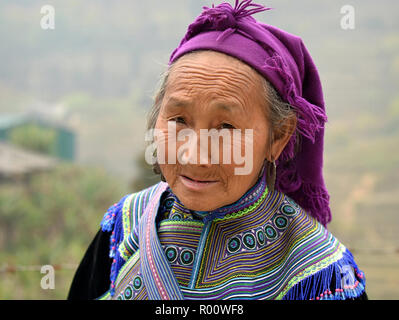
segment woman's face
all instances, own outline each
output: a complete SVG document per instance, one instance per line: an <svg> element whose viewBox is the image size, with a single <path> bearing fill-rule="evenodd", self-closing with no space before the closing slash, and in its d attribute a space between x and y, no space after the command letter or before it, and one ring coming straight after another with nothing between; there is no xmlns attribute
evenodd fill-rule
<svg viewBox="0 0 399 320"><path fill-rule="evenodd" d="M188 54L182 57L172 66L155 128L162 131L165 148L165 163L159 162L162 173L174 193L187 208L199 211L209 211L235 202L250 188L256 183L265 159L268 155L268 137L269 129L266 117L264 96L259 74L240 61L227 55L211 51L201 51L193 54ZM203 139L201 132L223 133L229 135L231 139L216 138L220 143L216 148L210 138ZM234 154L238 152L246 160L240 164ZM230 162L224 157L223 146L230 154ZM175 139L174 127L176 128L176 135L182 134L187 139ZM212 160L212 152L219 155L219 161ZM208 149L201 143L208 140ZM241 174L237 174L239 168L243 169ZM237 134L237 129L241 129L241 134ZM245 139L245 132L249 133ZM235 130L237 135L232 134ZM252 138L250 133L252 128Z"/></svg>

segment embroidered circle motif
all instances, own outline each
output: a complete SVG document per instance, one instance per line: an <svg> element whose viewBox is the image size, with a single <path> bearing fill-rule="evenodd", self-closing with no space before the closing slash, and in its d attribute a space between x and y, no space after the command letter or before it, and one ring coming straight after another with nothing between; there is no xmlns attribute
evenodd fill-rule
<svg viewBox="0 0 399 320"><path fill-rule="evenodd" d="M176 220L183 220L183 215L181 213L174 211L170 213L169 219Z"/></svg>
<svg viewBox="0 0 399 320"><path fill-rule="evenodd" d="M134 289L138 290L140 289L142 285L142 281L141 277L137 275L133 280L133 285Z"/></svg>
<svg viewBox="0 0 399 320"><path fill-rule="evenodd" d="M248 233L243 236L243 242L246 248L247 247L249 249L254 249L256 245L256 240L253 234L252 233Z"/></svg>
<svg viewBox="0 0 399 320"><path fill-rule="evenodd" d="M185 265L189 265L193 262L194 258L194 254L191 250L187 249L183 249L180 255L180 258L181 262Z"/></svg>
<svg viewBox="0 0 399 320"><path fill-rule="evenodd" d="M265 236L263 230L258 230L256 233L258 243L260 244L258 245L263 245L265 242Z"/></svg>
<svg viewBox="0 0 399 320"><path fill-rule="evenodd" d="M173 202L174 204L174 200L173 198L169 198L165 200L165 207L168 209L172 208Z"/></svg>
<svg viewBox="0 0 399 320"><path fill-rule="evenodd" d="M281 209L282 212L287 215L292 215L296 213L296 211L294 207L290 205L286 204L282 206Z"/></svg>
<svg viewBox="0 0 399 320"><path fill-rule="evenodd" d="M228 252L233 253L237 252L241 247L241 242L239 238L237 237L233 237L228 241L227 248Z"/></svg>
<svg viewBox="0 0 399 320"><path fill-rule="evenodd" d="M270 225L266 225L265 228L265 236L270 240L272 240L276 238L277 236L277 231Z"/></svg>
<svg viewBox="0 0 399 320"><path fill-rule="evenodd" d="M171 247L167 247L165 251L166 256L169 262L172 263L176 261L177 257L177 249L175 247L169 246Z"/></svg>
<svg viewBox="0 0 399 320"><path fill-rule="evenodd" d="M129 286L128 285L124 291L124 295L125 299L131 299L133 292L131 287Z"/></svg>
<svg viewBox="0 0 399 320"><path fill-rule="evenodd" d="M274 220L274 222L277 228L281 230L286 228L288 224L288 219L285 217L281 215L279 216L277 216Z"/></svg>

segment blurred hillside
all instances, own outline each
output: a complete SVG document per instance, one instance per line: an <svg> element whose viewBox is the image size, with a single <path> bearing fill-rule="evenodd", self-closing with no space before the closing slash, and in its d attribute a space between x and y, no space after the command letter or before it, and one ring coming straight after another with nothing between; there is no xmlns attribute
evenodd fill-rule
<svg viewBox="0 0 399 320"><path fill-rule="evenodd" d="M145 118L161 73L165 70L170 54L183 36L188 25L200 12L203 5L209 6L214 2L193 0L147 1L66 0L61 1L18 0L0 2L0 114L31 110L41 105L61 111L61 118L77 135L76 162L36 176L24 183L8 183L0 186L0 298L65 298L74 270L58 271L62 278L53 293L40 289L40 272L6 272L1 266L7 264L21 264L78 263L99 225L103 212L125 193L132 192L156 181L152 175L148 180L149 167L143 164ZM399 299L399 237L399 216L397 210L399 203L399 24L397 17L399 2L392 0L373 1L369 0L354 0L349 3L355 8L356 20L355 30L342 30L340 8L348 2L307 0L296 1L280 0L259 2L275 9L255 15L257 19L301 36L318 67L323 84L328 118L325 145L325 178L331 197L333 220L329 228L348 247L352 249L360 267L365 271L369 296L373 299ZM40 7L49 4L55 7L55 30L40 29ZM14 292L6 290L14 284L27 289Z"/></svg>

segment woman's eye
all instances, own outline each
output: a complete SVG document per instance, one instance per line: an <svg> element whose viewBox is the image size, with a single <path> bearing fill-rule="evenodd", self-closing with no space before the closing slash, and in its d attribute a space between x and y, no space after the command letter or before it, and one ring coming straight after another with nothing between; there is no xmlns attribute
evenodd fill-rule
<svg viewBox="0 0 399 320"><path fill-rule="evenodd" d="M220 129L234 129L236 128L232 125L228 123L222 123L220 127L222 128Z"/></svg>
<svg viewBox="0 0 399 320"><path fill-rule="evenodd" d="M175 121L176 123L180 123L185 124L185 121L183 117L177 117L172 119L171 120L171 121Z"/></svg>

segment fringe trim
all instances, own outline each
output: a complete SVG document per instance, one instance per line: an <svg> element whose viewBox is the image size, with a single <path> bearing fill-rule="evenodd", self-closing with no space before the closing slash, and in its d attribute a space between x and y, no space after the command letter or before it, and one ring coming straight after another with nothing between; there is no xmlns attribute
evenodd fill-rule
<svg viewBox="0 0 399 320"><path fill-rule="evenodd" d="M110 293L112 297L114 295L115 287L115 283L117 272L125 262L123 258L120 255L117 249L122 241L124 236L123 229L123 220L122 211L123 205L126 199L130 195L125 195L121 200L110 207L105 214L101 222L101 227L103 232L111 232L112 230L110 241L110 250L109 257L113 259L112 261L110 275Z"/></svg>
<svg viewBox="0 0 399 320"><path fill-rule="evenodd" d="M301 188L294 192L290 193L285 193L292 198L307 212L313 217L319 221L325 228L331 220L331 210L329 206L329 201L330 197L326 189L320 186L309 183L302 182Z"/></svg>
<svg viewBox="0 0 399 320"><path fill-rule="evenodd" d="M314 274L302 280L296 284L283 296L282 300L341 300L354 299L360 297L365 291L365 277L363 272L358 268L350 251L346 249L343 253L342 258Z"/></svg>

